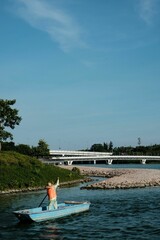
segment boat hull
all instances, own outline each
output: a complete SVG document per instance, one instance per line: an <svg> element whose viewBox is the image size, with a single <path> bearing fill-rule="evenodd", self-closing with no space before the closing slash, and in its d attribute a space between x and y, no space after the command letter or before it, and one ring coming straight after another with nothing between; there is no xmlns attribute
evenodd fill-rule
<svg viewBox="0 0 160 240"><path fill-rule="evenodd" d="M43 221L52 220L68 216L74 214L82 212L89 210L90 204L90 202L82 202L66 201L66 202L58 204L58 208L49 210L47 206L36 208L22 210L16 211L13 212L18 219L23 222L39 222Z"/></svg>

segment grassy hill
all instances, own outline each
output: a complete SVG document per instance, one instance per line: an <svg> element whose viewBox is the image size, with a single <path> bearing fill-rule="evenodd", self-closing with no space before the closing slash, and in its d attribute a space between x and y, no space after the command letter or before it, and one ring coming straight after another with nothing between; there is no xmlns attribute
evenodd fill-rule
<svg viewBox="0 0 160 240"><path fill-rule="evenodd" d="M0 152L0 191L15 189L21 189L37 187L45 187L48 181L53 182L59 177L61 183L80 179L84 178L75 172L60 168L56 166L52 165L45 165L35 158L17 153L18 152L11 152L4 151Z"/></svg>

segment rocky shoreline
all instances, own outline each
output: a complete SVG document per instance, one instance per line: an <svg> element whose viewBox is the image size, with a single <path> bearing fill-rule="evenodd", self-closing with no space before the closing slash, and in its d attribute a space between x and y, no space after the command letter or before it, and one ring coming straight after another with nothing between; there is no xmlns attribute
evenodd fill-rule
<svg viewBox="0 0 160 240"><path fill-rule="evenodd" d="M19 193L22 192L32 192L36 191L45 190L45 187L39 186L41 187L32 187L17 189L10 189L2 191L0 191L0 195L3 194ZM60 187L63 187L72 186L79 183L85 183L91 181L91 179L87 177L88 178L83 179L75 180L67 182L60 183Z"/></svg>
<svg viewBox="0 0 160 240"><path fill-rule="evenodd" d="M59 187L64 187L71 186L78 183L90 182L91 180L90 176L91 177L104 177L104 180L93 184L89 184L85 186L81 187L81 189L89 189L87 190L93 189L91 190L98 189L119 189L140 188L158 186L160 186L160 170L150 169L120 169L102 168L92 167L76 166L79 169L82 175L86 176L86 178L84 179L61 183ZM11 189L3 191L0 191L0 194L6 194L24 192L43 190L45 189L45 188L41 186L39 187L35 187L31 188L31 187L23 189ZM62 165L60 167L71 170L74 166L70 166Z"/></svg>
<svg viewBox="0 0 160 240"><path fill-rule="evenodd" d="M104 180L103 181L88 185L81 188L82 189L122 189L137 188L141 188L153 186L160 186L160 170L150 169L117 169L90 167L84 167L78 166L78 167L83 175L88 176L94 176L108 178ZM63 167L71 170L74 166L63 166Z"/></svg>

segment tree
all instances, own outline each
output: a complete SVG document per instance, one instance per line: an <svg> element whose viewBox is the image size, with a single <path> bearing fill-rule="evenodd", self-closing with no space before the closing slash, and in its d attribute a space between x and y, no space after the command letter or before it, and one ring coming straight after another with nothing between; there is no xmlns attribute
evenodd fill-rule
<svg viewBox="0 0 160 240"><path fill-rule="evenodd" d="M11 141L12 142L2 142L2 147L3 151L14 151L15 149L15 143Z"/></svg>
<svg viewBox="0 0 160 240"><path fill-rule="evenodd" d="M38 155L43 156L49 155L49 150L48 145L44 140L40 139L38 143L38 146L37 147L33 147L32 150L34 155Z"/></svg>
<svg viewBox="0 0 160 240"><path fill-rule="evenodd" d="M112 151L113 149L113 144L111 140L109 143L109 151Z"/></svg>
<svg viewBox="0 0 160 240"><path fill-rule="evenodd" d="M99 144L93 144L90 149L90 151L99 152L104 152L104 148L102 144L98 143Z"/></svg>
<svg viewBox="0 0 160 240"><path fill-rule="evenodd" d="M106 151L107 152L109 147L107 143L104 143L103 145L104 151Z"/></svg>
<svg viewBox="0 0 160 240"><path fill-rule="evenodd" d="M22 154L27 155L31 155L32 154L32 150L29 145L24 144L20 144L16 146L15 149L16 151Z"/></svg>
<svg viewBox="0 0 160 240"><path fill-rule="evenodd" d="M12 109L14 108L10 107L16 103L16 100L6 100L0 99L0 151L1 149L1 143L2 141L6 141L8 138L12 140L13 139L13 135L9 132L5 130L8 127L12 129L16 128L15 127L15 125L19 125L22 119L22 118L18 116L18 110L16 109Z"/></svg>

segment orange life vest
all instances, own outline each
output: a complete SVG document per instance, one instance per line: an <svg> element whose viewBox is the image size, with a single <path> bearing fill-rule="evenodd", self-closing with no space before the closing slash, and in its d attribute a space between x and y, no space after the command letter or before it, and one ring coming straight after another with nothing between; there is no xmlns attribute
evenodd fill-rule
<svg viewBox="0 0 160 240"><path fill-rule="evenodd" d="M54 187L55 186L50 186L52 187L47 187L47 191L48 199L51 200L57 197L56 191Z"/></svg>

